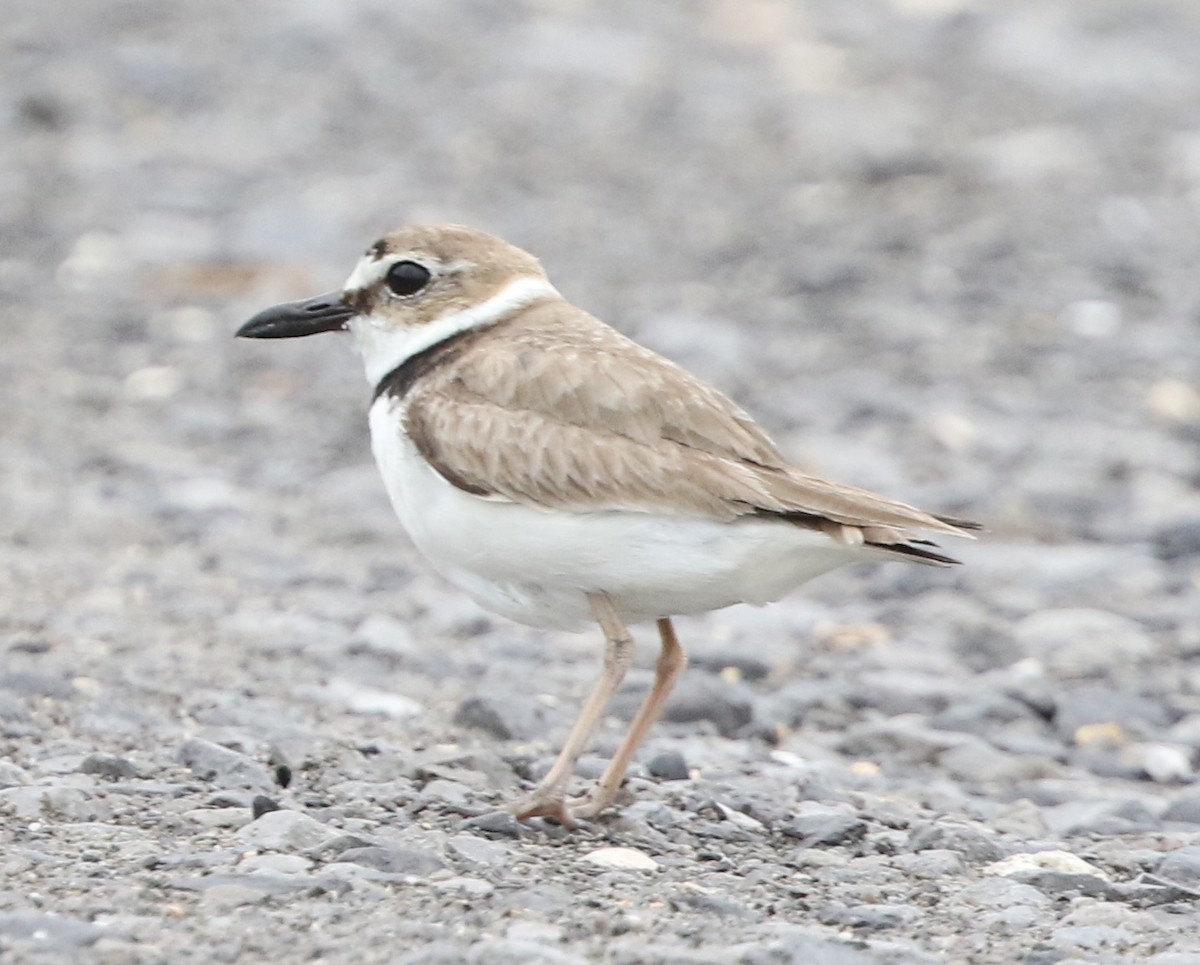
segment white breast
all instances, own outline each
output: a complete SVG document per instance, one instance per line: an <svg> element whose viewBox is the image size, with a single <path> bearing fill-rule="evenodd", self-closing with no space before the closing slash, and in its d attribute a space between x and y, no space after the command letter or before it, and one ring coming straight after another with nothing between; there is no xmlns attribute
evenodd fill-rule
<svg viewBox="0 0 1200 965"><path fill-rule="evenodd" d="M750 519L727 523L639 512L572 513L547 510L475 496L452 486L425 461L401 430L402 409L394 400L382 395L370 409L371 444L393 507L416 546L442 575L487 609L530 626L579 629L592 622L585 594L602 590L612 598L623 617L630 622L708 611L741 602L762 604L779 599L801 583L841 565L872 555L870 550L840 546L821 534L778 521Z"/></svg>

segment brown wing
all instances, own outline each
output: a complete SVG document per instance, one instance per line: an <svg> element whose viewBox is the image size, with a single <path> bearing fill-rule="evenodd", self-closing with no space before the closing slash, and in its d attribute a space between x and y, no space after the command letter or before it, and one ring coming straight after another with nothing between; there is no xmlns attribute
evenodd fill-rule
<svg viewBox="0 0 1200 965"><path fill-rule="evenodd" d="M650 446L668 441L727 458L783 468L788 462L768 436L732 401L677 365L630 340L593 317L564 303L553 302L533 308L506 324L454 365L453 378L465 390L507 410L536 412L567 425L612 432Z"/></svg>
<svg viewBox="0 0 1200 965"><path fill-rule="evenodd" d="M618 508L683 514L727 521L750 514L779 515L848 543L909 544L908 526L962 535L968 527L858 489L832 483L793 469L763 431L734 403L681 368L570 306L553 303L527 312L424 375L405 397L405 425L421 452L446 479L469 492L538 506L584 512Z"/></svg>

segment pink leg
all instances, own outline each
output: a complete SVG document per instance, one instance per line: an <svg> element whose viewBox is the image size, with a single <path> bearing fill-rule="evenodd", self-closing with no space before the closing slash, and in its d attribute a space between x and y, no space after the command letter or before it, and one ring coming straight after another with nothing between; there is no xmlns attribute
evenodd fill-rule
<svg viewBox="0 0 1200 965"><path fill-rule="evenodd" d="M553 817L568 828L574 824L565 805L565 788L573 773L576 761L587 745L610 699L624 677L633 657L633 640L606 594L599 593L587 595L592 612L605 634L606 646L602 675L589 696L555 764L533 791L513 804L510 809L519 820L537 816Z"/></svg>

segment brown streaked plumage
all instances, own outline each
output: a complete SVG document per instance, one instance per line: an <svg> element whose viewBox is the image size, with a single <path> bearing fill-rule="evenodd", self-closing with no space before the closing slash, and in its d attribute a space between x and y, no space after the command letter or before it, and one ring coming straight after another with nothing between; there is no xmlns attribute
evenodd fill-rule
<svg viewBox="0 0 1200 965"><path fill-rule="evenodd" d="M669 618L743 602L768 603L822 572L859 559L895 557L943 565L953 564L920 531L964 537L977 526L799 471L740 407L688 372L564 301L533 256L491 235L458 226L418 226L395 231L370 247L340 292L263 311L238 332L251 337L283 337L349 329L360 348L374 393L370 416L373 449L395 510L416 545L446 578L493 611L536 626L571 627L589 618L601 626L606 642L604 669L550 773L511 809L521 818L549 815L565 824L595 816L613 803L630 762L687 662ZM601 780L582 798L565 797L574 767L633 656L627 623L655 619L662 647L653 686Z"/></svg>

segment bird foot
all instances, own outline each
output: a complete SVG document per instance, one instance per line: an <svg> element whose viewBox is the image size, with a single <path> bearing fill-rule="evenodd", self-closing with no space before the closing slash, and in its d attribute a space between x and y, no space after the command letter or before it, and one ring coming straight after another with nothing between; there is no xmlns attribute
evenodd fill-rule
<svg viewBox="0 0 1200 965"><path fill-rule="evenodd" d="M569 830L575 828L578 822L592 820L611 805L617 793L596 785L580 797L566 798L563 789L555 786L539 787L529 794L510 805L508 810L520 821L536 817L549 817Z"/></svg>
<svg viewBox="0 0 1200 965"><path fill-rule="evenodd" d="M523 821L536 817L545 817L550 818L569 830L577 827L562 788L550 786L551 787L539 787L529 794L512 803L508 809L518 821Z"/></svg>
<svg viewBox="0 0 1200 965"><path fill-rule="evenodd" d="M607 790L597 784L583 795L566 801L565 808L572 819L579 820L591 820L595 818L613 803L617 792Z"/></svg>

